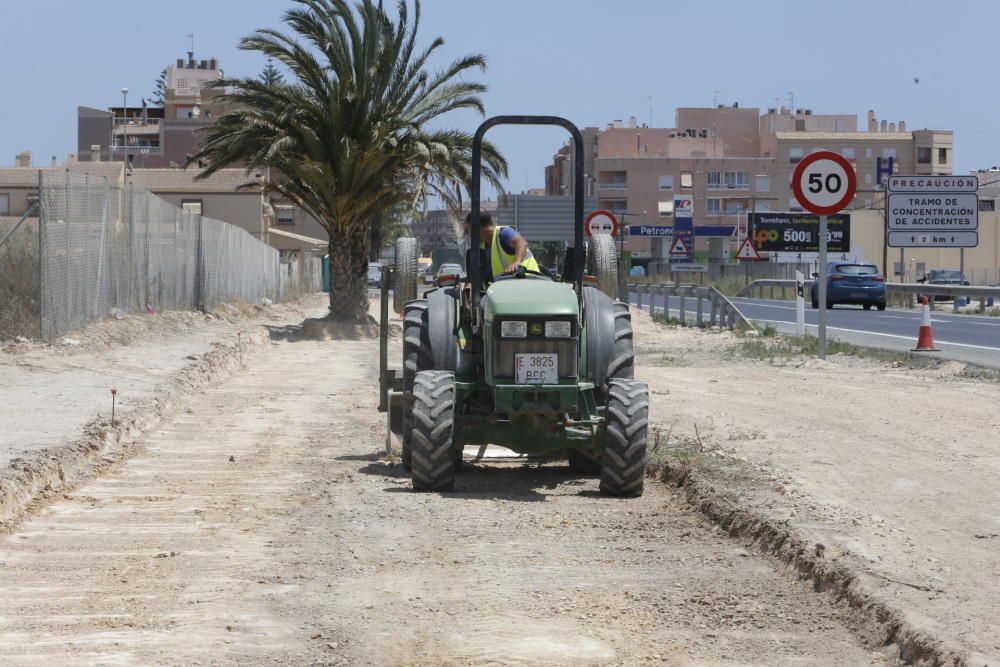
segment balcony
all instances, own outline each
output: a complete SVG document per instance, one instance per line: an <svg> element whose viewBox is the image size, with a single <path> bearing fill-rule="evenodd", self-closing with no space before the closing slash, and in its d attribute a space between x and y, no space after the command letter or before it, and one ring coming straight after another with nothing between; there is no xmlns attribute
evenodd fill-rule
<svg viewBox="0 0 1000 667"><path fill-rule="evenodd" d="M139 118L131 117L127 119L115 116L112 123L116 126L121 126L125 125L141 127L151 125L159 125L160 119L158 118L147 118L144 122Z"/></svg>
<svg viewBox="0 0 1000 667"><path fill-rule="evenodd" d="M127 147L128 154L132 155L149 154L158 154L162 151L160 146L153 146L136 145ZM118 145L113 145L109 147L111 155L122 155L125 151L125 147Z"/></svg>
<svg viewBox="0 0 1000 667"><path fill-rule="evenodd" d="M612 182L602 183L598 182L597 186L599 190L615 190L613 191L628 190L628 182Z"/></svg>

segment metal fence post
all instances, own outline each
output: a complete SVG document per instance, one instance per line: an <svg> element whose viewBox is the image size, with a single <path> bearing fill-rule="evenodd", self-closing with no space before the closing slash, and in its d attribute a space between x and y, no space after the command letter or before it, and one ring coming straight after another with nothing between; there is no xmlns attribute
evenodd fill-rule
<svg viewBox="0 0 1000 667"><path fill-rule="evenodd" d="M713 290L710 294L711 313L710 318L710 323L713 327L717 325L718 321L718 311L719 307L718 300L718 294Z"/></svg>
<svg viewBox="0 0 1000 667"><path fill-rule="evenodd" d="M685 286L678 287L679 307L679 321L682 326L686 326L686 295L689 288Z"/></svg>
<svg viewBox="0 0 1000 667"><path fill-rule="evenodd" d="M655 316L655 303L654 286L650 284L649 289L649 295L650 299L649 308L649 314L651 318Z"/></svg>
<svg viewBox="0 0 1000 667"><path fill-rule="evenodd" d="M643 285L636 285L636 308L640 310L642 309L642 303Z"/></svg>
<svg viewBox="0 0 1000 667"><path fill-rule="evenodd" d="M696 292L696 322L698 327L704 327L703 316L703 302L704 288L699 288Z"/></svg>

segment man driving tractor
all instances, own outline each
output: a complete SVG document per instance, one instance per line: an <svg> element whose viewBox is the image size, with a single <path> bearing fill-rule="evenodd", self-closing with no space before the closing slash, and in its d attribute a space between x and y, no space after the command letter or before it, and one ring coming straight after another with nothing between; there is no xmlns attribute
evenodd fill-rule
<svg viewBox="0 0 1000 667"><path fill-rule="evenodd" d="M487 284L493 282L495 276L503 274L514 274L520 266L529 271L540 273L540 269L526 241L514 228L506 226L495 226L489 213L483 211L480 215L480 239L479 248L481 252L489 251L489 261L482 261L480 265L487 269L482 281ZM471 240L471 213L466 216L464 224L465 236Z"/></svg>

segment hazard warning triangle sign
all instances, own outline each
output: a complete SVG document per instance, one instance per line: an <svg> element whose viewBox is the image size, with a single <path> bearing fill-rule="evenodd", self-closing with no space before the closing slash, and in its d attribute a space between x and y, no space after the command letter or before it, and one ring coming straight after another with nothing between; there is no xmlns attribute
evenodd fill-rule
<svg viewBox="0 0 1000 667"><path fill-rule="evenodd" d="M749 237L744 240L744 241L740 249L737 254L737 259L742 260L760 260L762 259L760 255L754 247Z"/></svg>
<svg viewBox="0 0 1000 667"><path fill-rule="evenodd" d="M686 246L681 238L675 238L672 243L669 250L669 255L673 257L674 256L687 256L688 252Z"/></svg>

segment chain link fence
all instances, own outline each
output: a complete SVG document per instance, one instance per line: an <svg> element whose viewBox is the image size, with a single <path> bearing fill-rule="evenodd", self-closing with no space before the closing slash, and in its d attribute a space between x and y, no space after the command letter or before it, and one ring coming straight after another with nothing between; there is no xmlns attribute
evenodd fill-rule
<svg viewBox="0 0 1000 667"><path fill-rule="evenodd" d="M36 219L27 219L0 247L0 339L21 336L50 339L112 314L208 308L225 301L285 300L322 289L320 259L297 254L285 256L238 227L179 209L130 183L122 187L103 178L65 172L42 172L39 191L40 210ZM16 223L0 219L0 241Z"/></svg>

